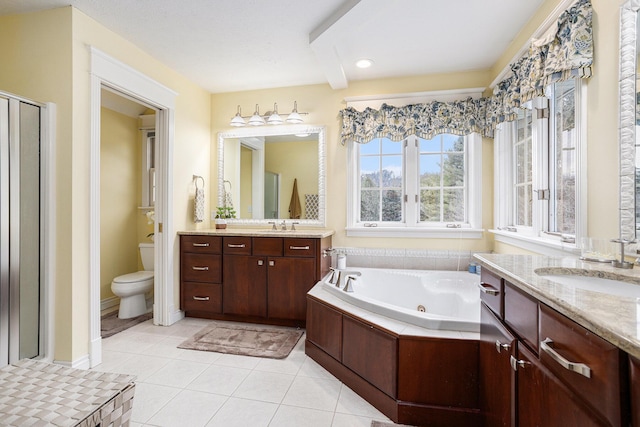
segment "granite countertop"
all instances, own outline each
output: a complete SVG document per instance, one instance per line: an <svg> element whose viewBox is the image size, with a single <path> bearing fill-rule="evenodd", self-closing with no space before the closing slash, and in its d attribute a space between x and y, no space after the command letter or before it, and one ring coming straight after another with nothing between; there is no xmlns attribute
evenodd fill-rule
<svg viewBox="0 0 640 427"><path fill-rule="evenodd" d="M577 288L545 279L544 274L570 274L576 276L591 276L627 282L640 286L640 268L628 269L615 268L607 263L589 262L571 257L562 258L531 255L485 254L476 254L475 258L479 261L482 267L492 271L522 290L568 317L587 329L635 357L640 359L640 298L623 296Z"/></svg>
<svg viewBox="0 0 640 427"><path fill-rule="evenodd" d="M261 228L238 228L228 227L225 229L207 229L199 230L179 231L178 235L201 235L224 236L236 236L259 237L282 237L305 238L324 238L334 235L334 230L322 228L298 228L295 230L289 230L285 231L279 230L271 230L270 226L265 226Z"/></svg>

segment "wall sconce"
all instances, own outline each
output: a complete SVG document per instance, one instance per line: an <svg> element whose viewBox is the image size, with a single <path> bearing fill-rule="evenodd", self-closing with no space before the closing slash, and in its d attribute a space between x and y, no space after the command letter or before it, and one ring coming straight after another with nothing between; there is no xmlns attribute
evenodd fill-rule
<svg viewBox="0 0 640 427"><path fill-rule="evenodd" d="M254 114L251 116L242 116L240 104L238 105L236 114L231 120L230 125L236 127L242 127L248 124L252 126L260 126L268 124L273 125L277 125L285 123L294 124L298 124L303 123L302 115L306 115L309 113L302 112L298 112L297 107L297 101L294 101L294 107L291 113L283 115L284 119L278 112L277 103L274 103L273 111L268 111L263 115L260 114L258 104L256 104ZM248 122L244 119L249 119Z"/></svg>

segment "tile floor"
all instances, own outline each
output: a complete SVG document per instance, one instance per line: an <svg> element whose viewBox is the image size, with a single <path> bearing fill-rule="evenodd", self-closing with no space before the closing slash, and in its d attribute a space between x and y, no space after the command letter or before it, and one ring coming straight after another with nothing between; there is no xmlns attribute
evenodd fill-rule
<svg viewBox="0 0 640 427"><path fill-rule="evenodd" d="M214 320L186 318L169 327L154 326L150 320L103 340L103 361L95 370L131 374L137 377L131 426L197 426L252 427L265 426L276 427L295 426L316 427L369 427L372 420L388 421L390 420L304 354L304 335L287 358L278 360L181 349L176 346Z"/></svg>

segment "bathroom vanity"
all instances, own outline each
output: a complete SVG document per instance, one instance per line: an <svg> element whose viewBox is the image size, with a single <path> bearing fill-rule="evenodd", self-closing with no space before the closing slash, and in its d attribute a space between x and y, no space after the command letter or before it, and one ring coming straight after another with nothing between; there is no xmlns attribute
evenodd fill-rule
<svg viewBox="0 0 640 427"><path fill-rule="evenodd" d="M638 358L640 354L640 305L638 298L616 288L623 289L626 281L640 288L640 271L616 269L607 264L583 262L577 259L514 255L484 255L476 255L482 266L482 299L481 338L479 352L479 402L485 426L618 426L639 425L639 397ZM611 279L611 292L604 292L588 283Z"/></svg>
<svg viewBox="0 0 640 427"><path fill-rule="evenodd" d="M306 293L329 271L331 258L325 251L331 247L332 230L320 229L311 229L287 231L246 229L226 229L180 233L180 290L181 306L187 316L215 319L286 325L304 326L306 321Z"/></svg>

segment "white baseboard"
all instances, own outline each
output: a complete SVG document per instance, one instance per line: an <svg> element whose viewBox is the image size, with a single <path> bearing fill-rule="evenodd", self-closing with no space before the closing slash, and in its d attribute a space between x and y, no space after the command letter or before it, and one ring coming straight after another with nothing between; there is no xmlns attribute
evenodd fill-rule
<svg viewBox="0 0 640 427"><path fill-rule="evenodd" d="M90 364L89 355L87 354L76 360L71 362L67 361L54 360L53 363L59 365L67 367L82 369L86 370L90 368Z"/></svg>
<svg viewBox="0 0 640 427"><path fill-rule="evenodd" d="M118 297L114 296L113 297L107 298L100 301L100 308L101 312L108 309L119 305L119 303L120 299Z"/></svg>

